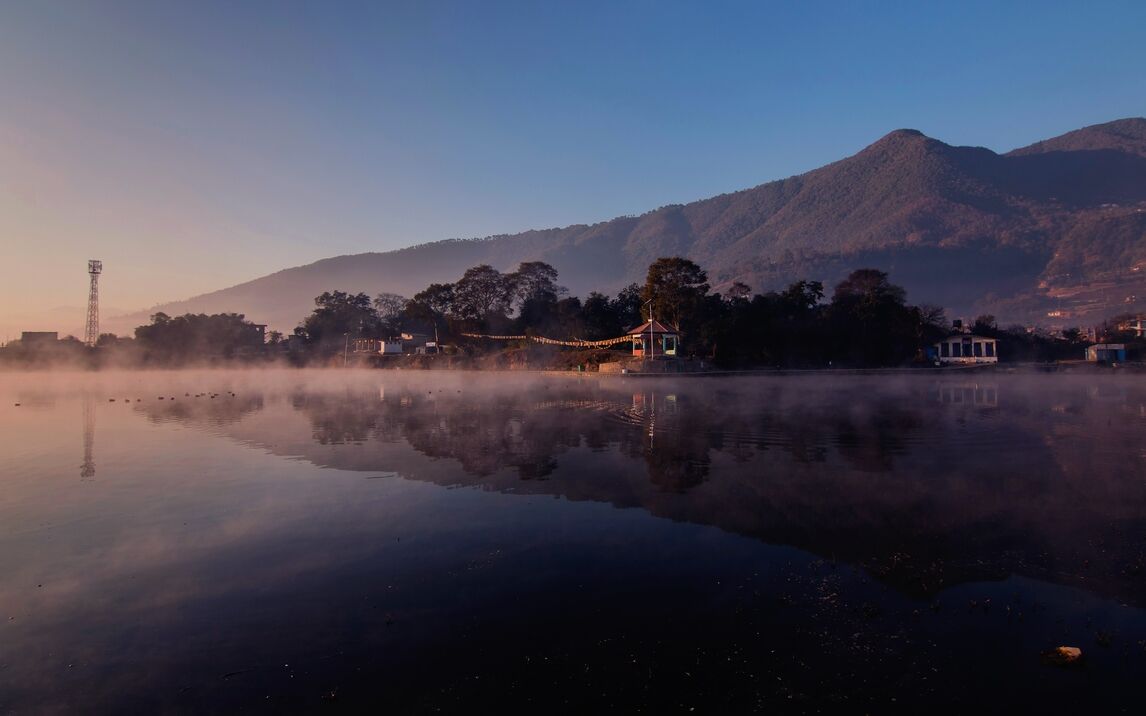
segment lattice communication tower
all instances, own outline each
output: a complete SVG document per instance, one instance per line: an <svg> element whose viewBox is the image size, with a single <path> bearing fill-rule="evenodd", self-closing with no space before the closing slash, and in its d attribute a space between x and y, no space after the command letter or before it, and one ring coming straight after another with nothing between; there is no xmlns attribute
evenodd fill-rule
<svg viewBox="0 0 1146 716"><path fill-rule="evenodd" d="M98 341L99 335L98 281L100 275L102 271L102 260L88 260L88 271L90 278L90 284L85 335L85 344L94 347Z"/></svg>

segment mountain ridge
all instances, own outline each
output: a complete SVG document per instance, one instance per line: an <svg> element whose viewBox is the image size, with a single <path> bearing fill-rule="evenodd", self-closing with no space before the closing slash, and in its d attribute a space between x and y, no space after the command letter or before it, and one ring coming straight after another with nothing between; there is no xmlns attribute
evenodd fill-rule
<svg viewBox="0 0 1146 716"><path fill-rule="evenodd" d="M870 266L889 271L913 301L946 305L955 316L985 310L1008 320L1031 321L1058 311L1058 318L1084 318L1124 304L1126 297L1146 292L1137 264L1146 264L1146 118L1128 118L1082 128L1001 154L986 148L949 145L914 129L895 129L854 154L805 173L684 204L669 204L637 216L474 239L449 239L390 251L343 255L285 269L233 286L108 321L137 325L157 310L169 313L234 311L286 331L311 310L313 296L331 289L412 294L432 282L455 281L467 267L485 262L505 271L528 259L553 263L574 295L596 290L611 292L643 276L646 266L660 256L685 254L706 268L716 289L740 279L761 292L804 278L833 283L855 267ZM1072 291L1070 309L1063 311L1063 294Z"/></svg>

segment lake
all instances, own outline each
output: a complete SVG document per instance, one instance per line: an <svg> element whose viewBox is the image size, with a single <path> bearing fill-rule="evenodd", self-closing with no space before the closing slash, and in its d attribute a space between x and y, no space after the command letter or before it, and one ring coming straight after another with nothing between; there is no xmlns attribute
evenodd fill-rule
<svg viewBox="0 0 1146 716"><path fill-rule="evenodd" d="M332 371L207 371L0 375L0 713L373 710L401 713L481 711L701 713L1049 709L1072 705L1094 712L1138 711L1146 665L1146 381L1112 375L947 374L666 379L516 374ZM1047 664L1042 653L1062 644L1082 648L1082 660L1066 667Z"/></svg>

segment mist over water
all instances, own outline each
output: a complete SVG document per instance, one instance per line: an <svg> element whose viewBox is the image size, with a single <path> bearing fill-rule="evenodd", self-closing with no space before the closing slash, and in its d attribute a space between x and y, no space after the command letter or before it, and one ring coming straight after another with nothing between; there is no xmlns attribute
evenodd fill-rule
<svg viewBox="0 0 1146 716"><path fill-rule="evenodd" d="M328 705L421 711L524 707L564 710L896 710L942 703L953 709L1055 707L1069 697L1103 711L1130 710L1146 656L1146 387L1133 377L982 374L882 376L650 379L442 372L206 371L0 375L0 711L313 710ZM1041 651L1062 644L1082 647L1084 667L1063 670L1041 663Z"/></svg>

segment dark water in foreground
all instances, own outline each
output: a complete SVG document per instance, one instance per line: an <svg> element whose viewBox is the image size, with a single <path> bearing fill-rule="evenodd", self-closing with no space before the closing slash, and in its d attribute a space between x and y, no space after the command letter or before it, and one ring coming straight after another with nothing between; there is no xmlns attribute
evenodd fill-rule
<svg viewBox="0 0 1146 716"><path fill-rule="evenodd" d="M0 376L0 712L384 711L691 712L896 712L1079 708L1092 712L1140 712L1140 684L1146 667L1146 382L1134 378L1049 376L772 378L665 381L458 374L185 372L164 375ZM1083 663L1065 668L1044 664L1039 653L1058 644L1082 647Z"/></svg>

